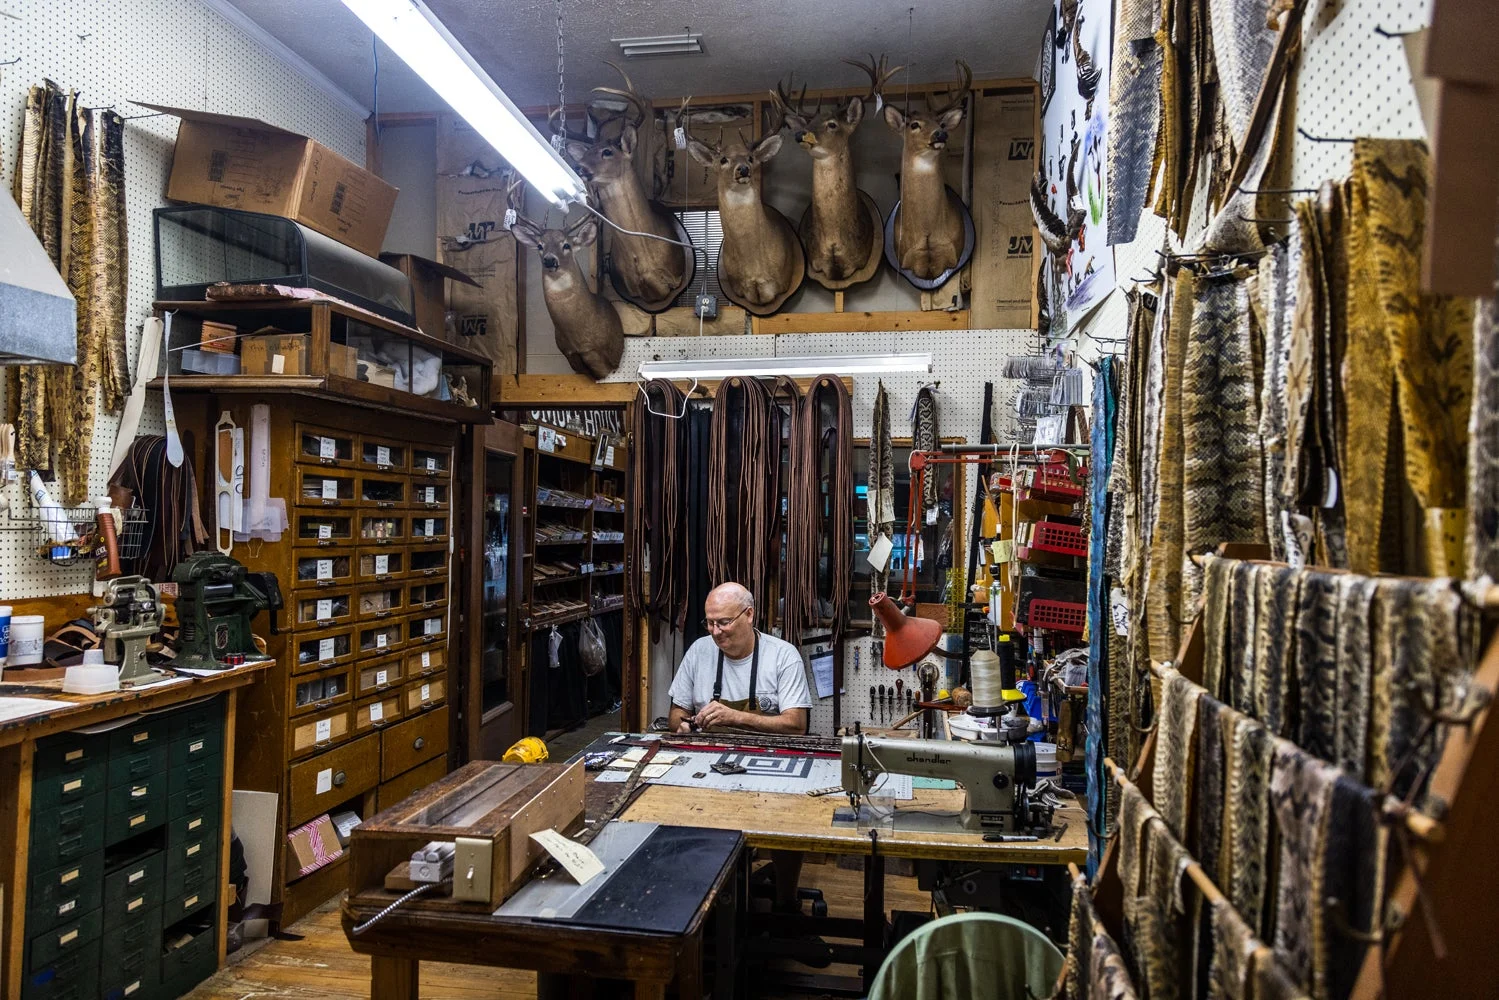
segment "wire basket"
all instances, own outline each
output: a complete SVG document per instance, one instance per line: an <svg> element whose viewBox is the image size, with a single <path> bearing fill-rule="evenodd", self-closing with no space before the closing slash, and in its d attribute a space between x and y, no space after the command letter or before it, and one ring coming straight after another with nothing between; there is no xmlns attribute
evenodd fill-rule
<svg viewBox="0 0 1499 1000"><path fill-rule="evenodd" d="M100 539L97 530L97 509L91 506L61 508L63 517L71 528L73 537L63 543L53 537L59 532L40 518L27 518L24 525L16 525L17 519L12 518L12 525L30 527L36 534L38 557L49 563L59 566L72 566L95 558ZM116 528L118 554L121 560L134 560L141 557L144 547L149 511L142 507L132 507L122 511L120 521Z"/></svg>

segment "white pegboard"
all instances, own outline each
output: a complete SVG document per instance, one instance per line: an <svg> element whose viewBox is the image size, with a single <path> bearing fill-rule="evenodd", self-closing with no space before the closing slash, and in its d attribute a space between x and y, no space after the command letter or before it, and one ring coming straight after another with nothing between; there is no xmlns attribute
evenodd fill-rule
<svg viewBox="0 0 1499 1000"><path fill-rule="evenodd" d="M127 118L149 113L134 100L253 117L309 135L357 163L364 163L364 122L345 97L335 96L302 75L204 4L179 0L0 0L0 53L0 62L20 61L0 68L0 183L7 198L18 153L27 89L47 78L78 91L86 107L114 107ZM159 116L127 120L124 145L129 264L126 314L127 350L133 374L141 324L148 314L155 287L152 210L163 204L177 126L175 117ZM83 592L91 576L87 567L55 567L34 557L33 531L0 531L0 600ZM90 497L102 492L118 422L118 417L101 413L95 423L89 489ZM142 422L141 433L162 433L159 395L151 394ZM30 502L16 485L5 493L16 511L29 512Z"/></svg>

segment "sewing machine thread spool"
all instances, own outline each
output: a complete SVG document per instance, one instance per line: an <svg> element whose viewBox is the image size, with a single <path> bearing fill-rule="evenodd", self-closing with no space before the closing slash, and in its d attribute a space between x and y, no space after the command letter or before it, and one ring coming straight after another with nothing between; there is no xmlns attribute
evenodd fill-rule
<svg viewBox="0 0 1499 1000"><path fill-rule="evenodd" d="M993 651L982 650L973 654L970 659L970 688L972 696L972 704L968 711L975 716L997 715L1004 711L1005 706L1001 676L1001 660Z"/></svg>

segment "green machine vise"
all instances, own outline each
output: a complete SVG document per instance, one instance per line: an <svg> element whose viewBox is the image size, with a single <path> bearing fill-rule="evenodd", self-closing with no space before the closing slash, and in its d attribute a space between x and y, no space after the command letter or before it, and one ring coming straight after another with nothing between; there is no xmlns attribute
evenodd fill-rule
<svg viewBox="0 0 1499 1000"><path fill-rule="evenodd" d="M243 563L216 552L200 552L176 565L171 578L178 584L177 613L181 632L173 667L192 670L219 670L247 663L268 661L274 658L258 652L252 634L252 620L262 609L271 612L271 633L276 635L275 612L283 605L277 578L271 573L249 573Z"/></svg>

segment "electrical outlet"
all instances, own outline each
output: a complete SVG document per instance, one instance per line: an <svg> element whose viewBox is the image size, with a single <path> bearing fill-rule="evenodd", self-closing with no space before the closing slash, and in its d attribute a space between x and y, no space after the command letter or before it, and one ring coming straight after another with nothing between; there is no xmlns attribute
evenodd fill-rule
<svg viewBox="0 0 1499 1000"><path fill-rule="evenodd" d="M717 300L715 295L705 293L697 296L694 308L694 315L704 319L711 319L717 317Z"/></svg>

